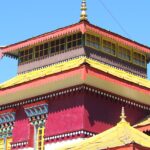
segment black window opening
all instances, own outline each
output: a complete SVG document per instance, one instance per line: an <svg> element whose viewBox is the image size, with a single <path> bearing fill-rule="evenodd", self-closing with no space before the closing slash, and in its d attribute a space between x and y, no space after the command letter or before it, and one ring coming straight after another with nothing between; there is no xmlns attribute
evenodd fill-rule
<svg viewBox="0 0 150 150"><path fill-rule="evenodd" d="M76 33L57 39L56 39L52 41L43 43L34 47L30 49L23 50L19 52L19 64L26 63L37 59L46 57L52 55L53 55L64 52L65 51L79 47L83 45L83 38L82 33Z"/></svg>
<svg viewBox="0 0 150 150"><path fill-rule="evenodd" d="M137 65L139 65L143 67L147 66L146 65L146 58L143 54L135 52L133 54L133 63Z"/></svg>
<svg viewBox="0 0 150 150"><path fill-rule="evenodd" d="M86 46L88 46L96 49L100 49L101 47L100 38L93 35L87 34L86 33L86 38L85 42Z"/></svg>
<svg viewBox="0 0 150 150"><path fill-rule="evenodd" d="M121 46L119 46L118 51L118 57L122 59L127 61L131 61L131 50L123 47Z"/></svg>
<svg viewBox="0 0 150 150"><path fill-rule="evenodd" d="M26 62L27 62L33 59L33 48L29 49L19 52L19 63Z"/></svg>
<svg viewBox="0 0 150 150"><path fill-rule="evenodd" d="M115 55L116 53L116 45L113 43L109 41L105 40L103 40L103 50L102 48L103 51L112 55Z"/></svg>

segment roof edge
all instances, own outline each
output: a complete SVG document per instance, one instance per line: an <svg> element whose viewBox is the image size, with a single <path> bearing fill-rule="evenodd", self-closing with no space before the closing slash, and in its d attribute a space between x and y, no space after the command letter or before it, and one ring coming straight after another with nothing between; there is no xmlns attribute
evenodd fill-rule
<svg viewBox="0 0 150 150"><path fill-rule="evenodd" d="M25 48L25 47L37 44L39 42L43 42L52 38L55 38L71 32L78 31L78 30L82 32L83 33L85 33L89 27L90 27L96 30L100 30L98 31L100 32L114 38L119 42L123 42L128 45L130 46L137 47L141 50L147 52L145 53L150 53L150 47L147 46L132 40L118 34L107 30L92 24L90 22L86 21L80 21L80 22L64 27L48 32L31 38L15 43L4 47L2 47L3 54L20 49Z"/></svg>

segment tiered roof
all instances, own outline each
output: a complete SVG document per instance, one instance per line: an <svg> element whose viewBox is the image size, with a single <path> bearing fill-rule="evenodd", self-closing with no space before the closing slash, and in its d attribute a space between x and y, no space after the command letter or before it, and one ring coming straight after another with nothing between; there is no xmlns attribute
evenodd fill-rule
<svg viewBox="0 0 150 150"><path fill-rule="evenodd" d="M118 70L118 69L107 65L99 62L95 60L89 59L91 58L82 57L81 58L77 58L56 64L52 65L48 67L43 68L29 72L22 74L20 74L13 78L1 84L0 85L0 89L2 89L25 83L40 78L57 73L71 69L78 67L85 63L89 64L92 67L99 70L114 76L132 83L142 86L146 88L150 88L150 81L141 77L131 74L122 70Z"/></svg>
<svg viewBox="0 0 150 150"><path fill-rule="evenodd" d="M126 72L127 71L120 70L109 65L104 64L98 61L89 58L83 57L70 59L53 65L47 66L43 66L46 68L38 68L38 70L34 70L23 74L20 74L13 78L1 84L0 85L0 105L5 104L45 94L66 88L82 84L87 84L111 93L124 97L143 104L150 105L150 100L149 102L150 94L150 81L137 76ZM87 21L86 8L86 4L85 0L83 0L81 10L82 10L80 22L66 27L31 38L24 41L20 42L4 47L2 47L0 52L4 55L18 57L18 52L25 49L47 41L61 37L65 35L71 34L75 32L82 32L82 34L89 32L100 35L113 40L119 43L129 46L147 54L148 62L150 59L150 48L146 46L131 40L112 32L106 30L91 24ZM81 71L82 67L86 64L88 65L83 69L84 72L86 67L91 71L84 73L87 77L83 78L83 75Z"/></svg>
<svg viewBox="0 0 150 150"><path fill-rule="evenodd" d="M147 110L150 110L150 81L148 80L111 66L84 56L75 58L61 62L48 66L44 66L44 68L39 68L23 74L19 74L15 77L1 84L0 85L0 105L5 105L9 103L14 103L23 100L46 94L52 92L58 91L63 89L80 85L88 85L107 92L113 95L118 95L118 97L122 97L127 100L131 100L129 104L137 105L144 110L143 104L147 106ZM28 39L27 40L3 47L0 48L0 59L4 55L12 56L17 58L19 50L24 50L30 47L36 46L37 44L42 43L73 33L80 32L83 34L88 33L92 33L97 34L115 41L122 44L132 47L139 51L146 53L147 57L147 62L150 61L150 48L146 46L131 40L112 32L106 30L91 24L87 21L86 6L86 2L87 1L83 0L81 10L81 18L80 22L69 26ZM60 150L96 150L109 149L119 147L123 147L129 145L136 144L141 146L145 148L150 148L150 137L136 129L131 126L125 119L124 108L122 111L121 121L114 127L106 131L91 138L87 139L82 142L67 146ZM137 128L148 126L150 127L150 121L149 117L135 126ZM147 128L142 129L140 130L145 131ZM121 101L125 102L124 100Z"/></svg>
<svg viewBox="0 0 150 150"><path fill-rule="evenodd" d="M82 32L82 34L83 34L87 32L91 32L102 35L103 36L109 38L125 45L130 46L141 51L147 53L150 57L150 48L147 46L143 45L139 43L126 38L117 34L106 30L92 24L87 21L81 21L81 22L62 28L58 29L54 31L43 34L26 40L21 42L16 43L2 48L2 52L4 55L8 55L16 57L18 56L18 50L21 50L26 48L30 46L34 46L38 44L38 43L47 42L47 41L61 37L65 35L71 34L75 32Z"/></svg>
<svg viewBox="0 0 150 150"><path fill-rule="evenodd" d="M116 94L131 99L143 104L150 105L149 99L150 95L150 81L146 79L142 78L118 69L112 67L86 57L80 57L82 58L77 58L60 63L44 68L23 74L21 74L2 84L0 84L0 104L4 104L40 95L70 87L78 85L85 84ZM4 100L7 99L7 102ZM81 67L84 66L86 67Z"/></svg>

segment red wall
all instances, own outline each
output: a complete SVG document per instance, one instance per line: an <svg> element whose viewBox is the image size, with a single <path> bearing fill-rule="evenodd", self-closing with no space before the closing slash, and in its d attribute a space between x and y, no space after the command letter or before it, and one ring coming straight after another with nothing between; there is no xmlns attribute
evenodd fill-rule
<svg viewBox="0 0 150 150"><path fill-rule="evenodd" d="M27 141L30 142L28 141L30 138L32 134L33 136L33 129L29 122L29 120L26 115L23 107L19 107L18 109L17 107L16 116L16 120L14 126L13 133L12 137L13 135L13 143L15 143Z"/></svg>
<svg viewBox="0 0 150 150"><path fill-rule="evenodd" d="M46 123L45 136L50 136L65 133L78 130L83 129L83 123L84 105L83 107L84 99L84 93L80 92L79 93L73 94L69 94L65 96L63 96L57 97L49 101L49 112L48 117Z"/></svg>
<svg viewBox="0 0 150 150"><path fill-rule="evenodd" d="M122 109L123 104L120 102L106 98L97 94L96 94L89 92L75 92L77 93L70 94L63 96L57 97L49 101L49 111L48 118L46 122L46 135L44 136L51 136L79 130L85 130L93 132L99 133L109 128L110 128L120 121L121 107ZM136 122L140 120L148 114L148 112L137 108L126 104L125 106L125 110L127 118L127 119L131 124L135 124Z"/></svg>
<svg viewBox="0 0 150 150"><path fill-rule="evenodd" d="M125 111L127 118L126 120L130 122L131 124L135 124L136 122L140 120L147 115L148 115L148 112L126 104L127 105L124 105L120 102L116 100L110 100L110 98L107 98L103 96L89 92L86 92L85 97L84 103L85 107L84 120L84 129L95 132L99 133L111 127L120 121L120 117L122 105L123 106L125 107Z"/></svg>
<svg viewBox="0 0 150 150"><path fill-rule="evenodd" d="M54 98L52 98L48 100L49 104L49 111L48 116L45 127L45 137L76 131L80 130L84 130L99 133L111 127L116 124L120 120L119 116L121 111L122 103L115 100L111 100L103 96L89 92L81 91L77 92L71 93L61 96L58 96ZM17 109L16 116L16 120L13 131L13 142L15 143L24 141L28 141L33 133L33 131L26 115L23 107L21 107ZM149 113L136 107L131 106L126 104L125 107L125 111L127 116L127 120L132 124L133 124L140 120L148 114Z"/></svg>

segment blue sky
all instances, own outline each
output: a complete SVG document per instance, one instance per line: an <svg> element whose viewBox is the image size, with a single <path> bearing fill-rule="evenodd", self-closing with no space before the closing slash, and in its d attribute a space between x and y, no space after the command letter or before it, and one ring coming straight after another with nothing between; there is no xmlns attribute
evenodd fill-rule
<svg viewBox="0 0 150 150"><path fill-rule="evenodd" d="M46 32L75 23L79 21L81 0L60 0L56 1L48 0L16 0L10 1L10 0L0 1L0 46L11 44ZM150 23L149 19L150 15L149 7L150 5L150 1L146 0L141 1L133 0L127 0L123 1L117 0L102 0L111 13L119 22L121 24L128 34L127 34L120 28L116 22L112 17L101 4L101 0L87 0L88 10L88 17L90 22L101 27L112 31L122 35L136 41L146 45L150 46ZM17 61L10 58L4 57L0 62L0 83L16 75L17 71ZM150 79L150 64L148 70L148 75Z"/></svg>

